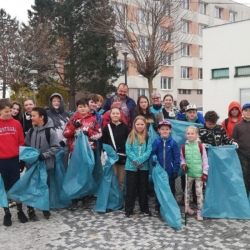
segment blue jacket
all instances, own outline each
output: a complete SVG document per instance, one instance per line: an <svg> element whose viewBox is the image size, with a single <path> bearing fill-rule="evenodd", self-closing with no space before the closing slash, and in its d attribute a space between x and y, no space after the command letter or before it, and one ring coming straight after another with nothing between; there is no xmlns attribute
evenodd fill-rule
<svg viewBox="0 0 250 250"><path fill-rule="evenodd" d="M132 146L131 143L130 145L129 140L129 138L126 143L126 151L127 157L125 166L125 170L134 171L138 171L138 167L137 169L133 162L135 160L139 165L143 164L143 167L140 168L140 170L149 170L149 159L152 149L152 141L150 137L148 137L148 140L141 145L139 143L137 139L137 137L135 140ZM139 157L139 152L141 152L141 154Z"/></svg>
<svg viewBox="0 0 250 250"><path fill-rule="evenodd" d="M152 163L154 161L153 158L155 154L159 163L165 170L168 174L169 178L173 178L173 173L178 173L178 172L180 165L180 151L178 146L175 140L170 136L169 137L165 139L160 137L156 139L154 143L153 142L151 157L150 159ZM164 144L164 140L165 142L165 147Z"/></svg>
<svg viewBox="0 0 250 250"><path fill-rule="evenodd" d="M186 114L184 113L180 113L182 112L178 111L177 116L177 120L182 121L183 121L183 120L186 116ZM203 115L201 113L197 112L198 119L200 123L204 125L205 123Z"/></svg>

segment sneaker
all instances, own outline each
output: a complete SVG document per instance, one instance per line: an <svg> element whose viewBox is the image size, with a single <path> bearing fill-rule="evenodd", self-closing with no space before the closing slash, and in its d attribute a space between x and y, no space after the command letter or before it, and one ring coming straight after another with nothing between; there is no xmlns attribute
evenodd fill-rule
<svg viewBox="0 0 250 250"><path fill-rule="evenodd" d="M9 200L9 208L15 207L16 206L16 202L14 201Z"/></svg>
<svg viewBox="0 0 250 250"><path fill-rule="evenodd" d="M7 226L11 226L12 224L11 217L11 213L6 213L4 216L4 218L3 225Z"/></svg>
<svg viewBox="0 0 250 250"><path fill-rule="evenodd" d="M21 223L25 223L28 222L28 219L22 210L20 211L18 211L17 214L18 218Z"/></svg>
<svg viewBox="0 0 250 250"><path fill-rule="evenodd" d="M197 210L197 219L198 221L202 221L203 219L204 218L200 215L201 211L202 210Z"/></svg>
<svg viewBox="0 0 250 250"><path fill-rule="evenodd" d="M145 211L142 213L146 216L152 216L152 213L148 210L149 211Z"/></svg>
<svg viewBox="0 0 250 250"><path fill-rule="evenodd" d="M71 206L69 208L70 211L74 211L77 210L78 206L78 201L77 200L73 200Z"/></svg>
<svg viewBox="0 0 250 250"><path fill-rule="evenodd" d="M49 211L43 211L43 214L46 219L49 219L51 215L51 212Z"/></svg>
<svg viewBox="0 0 250 250"><path fill-rule="evenodd" d="M193 210L188 206L187 205L186 211L189 215L193 215L194 214L194 210Z"/></svg>
<svg viewBox="0 0 250 250"><path fill-rule="evenodd" d="M33 210L28 210L28 213L29 221L36 222L34 221L39 221L39 220L36 214L35 215L35 211L32 209Z"/></svg>

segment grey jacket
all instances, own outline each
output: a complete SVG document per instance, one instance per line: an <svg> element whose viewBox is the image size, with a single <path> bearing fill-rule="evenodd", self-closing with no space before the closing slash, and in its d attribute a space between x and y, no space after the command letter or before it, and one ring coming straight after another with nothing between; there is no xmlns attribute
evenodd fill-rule
<svg viewBox="0 0 250 250"><path fill-rule="evenodd" d="M28 132L25 139L25 145L28 146L36 148L39 152L43 154L45 158L46 169L49 170L53 168L54 168L55 162L55 157L56 153L60 150L60 147L57 135L55 130L54 129L54 125L52 120L48 117L48 121L43 127L33 126L34 132L33 130L32 134L30 138L30 129ZM50 142L49 144L46 138L45 131L45 130L46 128L50 128ZM27 166L28 169L32 166Z"/></svg>

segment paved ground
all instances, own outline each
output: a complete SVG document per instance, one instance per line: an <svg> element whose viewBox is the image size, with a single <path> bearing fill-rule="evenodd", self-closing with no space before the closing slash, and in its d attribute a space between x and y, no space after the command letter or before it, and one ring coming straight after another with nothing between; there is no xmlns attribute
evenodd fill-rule
<svg viewBox="0 0 250 250"><path fill-rule="evenodd" d="M54 250L75 249L73 250L88 249L152 249L190 249L194 250L209 249L232 249L243 250L250 249L250 221L234 220L218 220L206 219L201 222L196 221L195 216L188 216L188 226L183 225L183 230L175 230L171 228L160 217L145 217L139 213L138 207L136 207L134 218L126 218L123 211L118 211L104 214L100 214L93 211L94 199L89 209L85 209L81 206L77 211L72 212L65 209L58 211L53 211L52 216L50 220L45 220L41 212L36 212L40 219L40 222L29 222L25 224L19 223L16 214L16 208L11 208L13 225L7 228L0 224L0 250L30 249L41 250L47 249ZM153 212L153 198L151 197L149 201ZM1 221L3 217L3 212L1 208L0 215Z"/></svg>

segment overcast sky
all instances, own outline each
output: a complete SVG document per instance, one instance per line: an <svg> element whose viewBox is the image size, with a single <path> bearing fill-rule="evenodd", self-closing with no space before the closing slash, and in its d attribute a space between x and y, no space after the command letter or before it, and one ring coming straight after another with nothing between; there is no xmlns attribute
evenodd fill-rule
<svg viewBox="0 0 250 250"><path fill-rule="evenodd" d="M30 6L34 4L34 0L0 0L0 8L1 8L5 9L7 13L9 13L12 17L16 16L21 22L27 22L27 10L32 8ZM250 5L250 0L237 0L236 2L248 4ZM209 2L209 0L205 0L205 2ZM220 1L221 0L217 1L220 2Z"/></svg>

